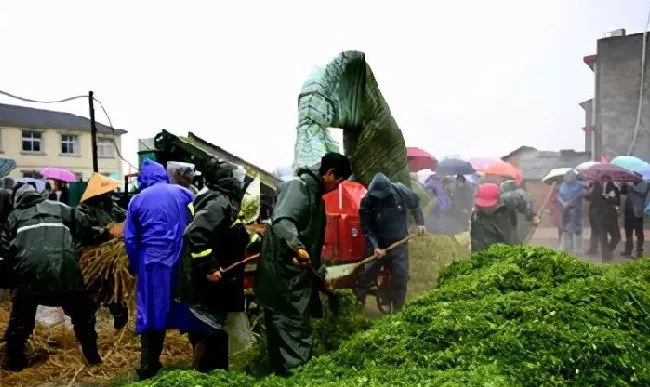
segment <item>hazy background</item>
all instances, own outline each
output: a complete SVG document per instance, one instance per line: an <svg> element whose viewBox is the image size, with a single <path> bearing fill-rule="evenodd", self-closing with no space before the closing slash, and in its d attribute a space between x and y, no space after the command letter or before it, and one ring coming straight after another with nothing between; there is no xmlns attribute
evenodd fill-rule
<svg viewBox="0 0 650 387"><path fill-rule="evenodd" d="M70 1L4 1L0 1L0 89L32 99L51 100L93 91L107 109L116 127L130 131L123 143L123 154L136 165L137 138L150 137L163 127L179 135L189 131L267 169L292 163L299 88L314 66L322 65L345 49L363 50L409 146L420 146L435 155L501 156L524 144L547 150L583 147L584 114L578 103L593 96L593 75L581 58L596 51L596 40L617 27L640 33L645 25L649 2L638 0L501 0L493 1L471 0L450 2L337 0L319 1L241 1L233 2L185 1L115 1L106 2ZM82 100L45 106L34 104L25 105L87 115L87 101ZM24 104L2 96L0 102ZM98 109L97 120L107 122Z"/></svg>

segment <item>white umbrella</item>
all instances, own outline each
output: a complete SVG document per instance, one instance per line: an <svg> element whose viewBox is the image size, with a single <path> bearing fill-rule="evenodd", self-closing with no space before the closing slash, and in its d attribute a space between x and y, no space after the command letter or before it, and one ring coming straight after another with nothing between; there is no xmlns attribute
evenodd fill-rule
<svg viewBox="0 0 650 387"><path fill-rule="evenodd" d="M574 169L579 170L584 170L589 168L593 166L593 165L600 164L600 162L594 161L586 161L581 163Z"/></svg>
<svg viewBox="0 0 650 387"><path fill-rule="evenodd" d="M549 184L556 183L560 181L566 173L573 169L574 168L555 168L550 171L542 180L544 183Z"/></svg>
<svg viewBox="0 0 650 387"><path fill-rule="evenodd" d="M417 179L420 184L424 184L429 177L435 173L429 169L424 169L426 170L421 170L417 172Z"/></svg>

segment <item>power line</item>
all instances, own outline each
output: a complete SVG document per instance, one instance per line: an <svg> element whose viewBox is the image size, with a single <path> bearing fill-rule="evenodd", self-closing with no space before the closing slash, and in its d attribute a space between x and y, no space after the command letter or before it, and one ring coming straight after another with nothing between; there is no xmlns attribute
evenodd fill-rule
<svg viewBox="0 0 650 387"><path fill-rule="evenodd" d="M58 100L48 101L43 101L35 100L23 97L17 96L13 94L0 90L0 94L12 98L23 101L24 102L35 103L48 104L68 102L74 100L82 98L87 98L87 96L85 95L70 97Z"/></svg>
<svg viewBox="0 0 650 387"><path fill-rule="evenodd" d="M108 121L109 127L113 132L113 141L114 147L119 158L128 164L130 168L135 169L133 170L138 170L138 168L134 167L131 163L122 156L118 146L117 145L115 141L115 132L116 132L111 119L106 110L103 104L97 98L93 97L93 100L98 103L103 113L106 117Z"/></svg>
<svg viewBox="0 0 650 387"><path fill-rule="evenodd" d="M2 95L25 102L31 103L35 103L48 104L69 102L77 99L84 98L88 98L88 95L82 95L64 98L59 100L45 101L37 100L19 96L2 90L0 90L0 95ZM106 117L109 123L108 127L113 131L113 137L112 141L116 152L119 158L123 161L128 164L129 167L135 170L138 170L138 168L134 167L128 160L123 157L115 140L116 131L112 123L111 119L102 103L98 99L93 97L93 100L98 103L102 111Z"/></svg>

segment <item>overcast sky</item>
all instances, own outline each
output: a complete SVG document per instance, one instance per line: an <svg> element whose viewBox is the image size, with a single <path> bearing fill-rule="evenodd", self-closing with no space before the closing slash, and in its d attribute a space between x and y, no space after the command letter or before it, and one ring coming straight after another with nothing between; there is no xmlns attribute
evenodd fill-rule
<svg viewBox="0 0 650 387"><path fill-rule="evenodd" d="M596 51L596 40L609 31L624 27L630 33L643 31L650 2L646 0L533 0L383 1L348 0L308 1L101 1L4 1L0 5L0 89L32 99L51 100L93 91L107 109L116 127L129 130L122 152L135 164L138 138L150 137L163 127L179 135L191 131L237 155L268 169L292 163L297 120L297 99L300 87L314 66L323 65L343 50L363 50L409 146L418 146L436 155L501 156L524 144L550 151L567 148L583 149L584 112L577 104L593 95L593 75L581 58ZM33 105L87 116L87 101L79 100L61 105ZM0 102L24 104L1 96ZM97 120L106 122L98 110Z"/></svg>

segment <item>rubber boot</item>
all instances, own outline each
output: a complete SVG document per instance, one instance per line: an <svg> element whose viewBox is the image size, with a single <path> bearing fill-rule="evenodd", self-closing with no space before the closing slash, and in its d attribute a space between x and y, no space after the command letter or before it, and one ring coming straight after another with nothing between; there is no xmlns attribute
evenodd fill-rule
<svg viewBox="0 0 650 387"><path fill-rule="evenodd" d="M204 364L207 351L207 344L204 340L195 341L193 351L193 357L192 368L197 371L201 372L205 372L203 365Z"/></svg>
<svg viewBox="0 0 650 387"><path fill-rule="evenodd" d="M602 251L602 262L611 262L613 258L613 254L611 250L603 246Z"/></svg>
<svg viewBox="0 0 650 387"><path fill-rule="evenodd" d="M626 238L625 242L625 246L624 250L621 254L622 257L627 258L631 258L632 256L632 251L633 241L631 240L627 240Z"/></svg>
<svg viewBox="0 0 650 387"><path fill-rule="evenodd" d="M82 348L82 352L86 360L89 365L96 365L101 364L102 360L99 354L98 346L97 341L91 338L87 338L80 342Z"/></svg>
<svg viewBox="0 0 650 387"><path fill-rule="evenodd" d="M367 293L368 292L364 289L357 288L353 290L356 296L358 301L362 307L363 308L365 309Z"/></svg>
<svg viewBox="0 0 650 387"><path fill-rule="evenodd" d="M392 312L394 313L398 312L402 310L404 306L406 298L406 290L392 290L393 299L392 302Z"/></svg>
<svg viewBox="0 0 650 387"><path fill-rule="evenodd" d="M226 332L222 330L216 330L209 332L202 332L201 338L195 346L194 350L193 369L204 373L213 371L219 369L227 371L229 367L228 336Z"/></svg>
<svg viewBox="0 0 650 387"><path fill-rule="evenodd" d="M22 345L8 341L5 347L4 352L4 358L1 367L4 370L15 372L21 371L28 366L28 362L27 358L24 353L24 344Z"/></svg>
<svg viewBox="0 0 650 387"><path fill-rule="evenodd" d="M113 324L115 330L119 330L126 326L128 322L128 308L126 305L117 303L111 303L108 307L110 312L113 317Z"/></svg>
<svg viewBox="0 0 650 387"><path fill-rule="evenodd" d="M137 371L138 377L140 381L151 378L157 374L161 370L163 366L159 359L161 354L164 342L165 332L163 331L146 331L141 334L141 363L140 367Z"/></svg>

